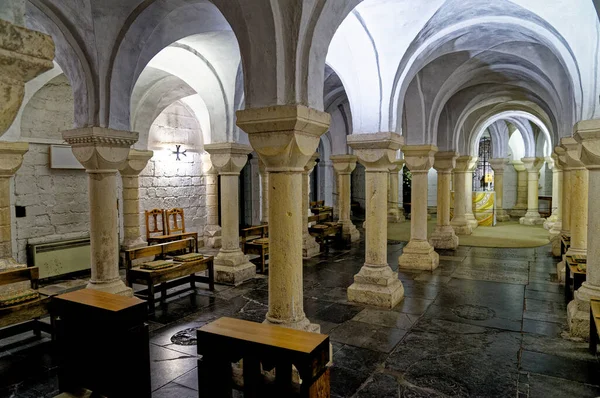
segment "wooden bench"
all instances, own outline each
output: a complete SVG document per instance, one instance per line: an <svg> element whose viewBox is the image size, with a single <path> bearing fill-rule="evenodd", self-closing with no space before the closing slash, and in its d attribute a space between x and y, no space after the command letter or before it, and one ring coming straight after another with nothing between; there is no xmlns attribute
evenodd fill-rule
<svg viewBox="0 0 600 398"><path fill-rule="evenodd" d="M199 396L212 398L231 397L232 389L243 389L244 397L295 397L326 398L330 396L329 371L327 364L330 360L329 337L325 335L265 324L224 317L197 329L197 349L202 358L198 360L198 384ZM235 384L232 378L232 363L236 363L243 359L243 386ZM292 364L296 367L302 382L299 386L292 381ZM276 375L274 380L263 373L274 369Z"/></svg>
<svg viewBox="0 0 600 398"><path fill-rule="evenodd" d="M320 200L318 201L311 201L310 204L310 208L321 207L323 207L325 205L325 201L324 200Z"/></svg>
<svg viewBox="0 0 600 398"><path fill-rule="evenodd" d="M198 232L186 232L185 227L184 212L182 208L174 208L169 210L159 209L153 209L149 211L145 211L146 235L146 239L149 245L164 243L189 238L193 238L195 242L195 246L194 253L198 250Z"/></svg>
<svg viewBox="0 0 600 398"><path fill-rule="evenodd" d="M584 258L582 261L577 261L571 256L565 256L565 260L566 264L565 269L565 302L567 303L571 301L574 296L574 292L581 287L582 283L586 281L586 262ZM573 281L572 290L571 288L571 275L572 277Z"/></svg>
<svg viewBox="0 0 600 398"><path fill-rule="evenodd" d="M214 290L214 265L212 256L205 256L201 259L192 261L180 262L173 261L174 265L168 268L153 270L144 269L140 266L132 267L133 260L142 258L155 257L159 259L168 259L178 252L193 253L194 239L187 239L164 243L126 251L126 275L127 283L130 288L134 282L148 286L146 290L135 292L136 296L147 299L150 313L154 313L155 302L154 298L155 292L155 286L160 284L161 302L174 295L180 295L182 291L167 295L167 289L190 282L190 290L195 291L195 281L208 283L210 291ZM208 277L195 275L197 272L208 271Z"/></svg>
<svg viewBox="0 0 600 398"><path fill-rule="evenodd" d="M40 337L43 330L53 336L53 327L46 323L40 321L40 318L50 315L49 307L50 303L50 297L43 295L39 295L39 297L25 301L17 302L13 305L3 306L0 307L0 339L16 335L28 331L32 330L35 335ZM16 268L0 272L0 285L8 285L14 283L26 281L30 281L32 290L37 292L39 287L39 271L38 267L28 267L26 268Z"/></svg>
<svg viewBox="0 0 600 398"><path fill-rule="evenodd" d="M316 223L308 228L309 234L314 237L321 247L321 251L324 251L329 244L341 242L342 238L342 225L333 221L332 212L325 212L308 217L309 224L314 221Z"/></svg>
<svg viewBox="0 0 600 398"><path fill-rule="evenodd" d="M589 346L589 350L591 354L595 355L597 352L597 346L600 341L600 336L597 334L600 329L600 297L590 297L590 323Z"/></svg>
<svg viewBox="0 0 600 398"><path fill-rule="evenodd" d="M260 268L260 272L264 274L269 255L268 224L246 228L245 228L240 231L240 235L241 249L244 254L255 254L259 256L255 259L250 260Z"/></svg>

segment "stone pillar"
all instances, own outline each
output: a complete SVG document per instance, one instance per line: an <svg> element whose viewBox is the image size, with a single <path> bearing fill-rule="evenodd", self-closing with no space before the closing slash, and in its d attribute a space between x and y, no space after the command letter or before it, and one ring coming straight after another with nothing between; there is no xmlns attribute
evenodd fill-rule
<svg viewBox="0 0 600 398"><path fill-rule="evenodd" d="M402 148L406 165L412 174L411 193L411 235L410 240L403 250L402 255L398 258L399 268L411 269L434 270L439 264L439 256L427 239L427 220L428 213L427 209L428 189L428 172L434 163L434 156L437 151L437 147L432 145L410 145Z"/></svg>
<svg viewBox="0 0 600 398"><path fill-rule="evenodd" d="M470 156L461 156L456 159L456 166L454 172L454 215L450 224L453 228L456 234L461 235L470 235L475 227L471 219L475 219L472 210L472 174L477 162L477 158Z"/></svg>
<svg viewBox="0 0 600 398"><path fill-rule="evenodd" d="M337 173L338 205L338 209L339 221L342 225L342 232L343 236L346 241L354 242L360 239L360 234L352 222L350 217L351 203L350 197L351 195L351 173L356 168L357 156L353 155L332 155L330 158L333 164L334 169Z"/></svg>
<svg viewBox="0 0 600 398"><path fill-rule="evenodd" d="M248 160L248 154L253 150L247 145L232 143L213 143L207 144L203 147L210 155L212 164L219 174L221 181L221 248L214 260L215 280L220 283L234 285L238 285L255 276L256 268L249 260L247 255L242 252L239 246L239 178L240 172Z"/></svg>
<svg viewBox="0 0 600 398"><path fill-rule="evenodd" d="M571 336L589 338L590 302L590 297L600 297L600 238L598 234L600 227L600 212L597 206L586 206L597 201L600 194L600 120L585 120L577 123L574 127L574 140L578 146L573 145L571 137L561 139L561 145L567 150L567 162L578 160L586 169L576 168L571 170L571 192L572 196L571 211L571 246L567 254L587 255L586 281L582 285L574 294L574 299L567 305L567 315Z"/></svg>
<svg viewBox="0 0 600 398"><path fill-rule="evenodd" d="M398 195L399 177L399 173L402 168L404 164L404 160L395 160L390 167L389 178L388 201L388 222L397 223L406 221L403 212L400 212L399 205Z"/></svg>
<svg viewBox="0 0 600 398"><path fill-rule="evenodd" d="M319 158L318 153L314 153L304 167L304 170L302 174L302 211L304 215L302 222L303 234L303 243L302 250L303 258L306 259L316 256L320 253L320 246L316 241L314 237L309 234L308 227L308 216L312 215L309 205L310 197L309 199L310 191L310 175L317 163L317 159Z"/></svg>
<svg viewBox="0 0 600 398"><path fill-rule="evenodd" d="M544 163L544 158L536 158L522 158L521 160L527 172L527 184L528 188L527 201L527 211L524 217L519 218L520 224L529 225L539 225L543 224L544 220L539 213L538 194L539 172Z"/></svg>
<svg viewBox="0 0 600 398"><path fill-rule="evenodd" d="M455 234L453 227L450 224L450 186L452 171L455 167L456 161L458 154L455 152L439 152L435 154L434 168L437 170L437 224L433 233L429 241L432 246L437 249L456 249L459 244L459 239Z"/></svg>
<svg viewBox="0 0 600 398"><path fill-rule="evenodd" d="M218 171L213 165L209 154L202 154L202 168L205 181L205 195L207 220L203 231L204 241L204 246L210 248L221 248L221 227L218 218L219 204L218 181Z"/></svg>
<svg viewBox="0 0 600 398"><path fill-rule="evenodd" d="M554 151L563 171L563 189L562 212L562 222L561 231L551 230L551 238L553 254L559 257L561 246L561 235L571 236L571 199L572 195L571 188L571 171L567 162L567 156L566 151L562 146L557 146ZM564 284L565 280L565 268L566 264L564 254L562 260L557 265L557 273L559 282Z"/></svg>
<svg viewBox="0 0 600 398"><path fill-rule="evenodd" d="M388 308L392 308L401 301L404 295L404 289L396 273L392 271L387 262L387 189L389 177L389 168L395 159L396 152L403 143L402 137L395 133L382 132L371 134L352 134L347 137L348 144L354 151L365 170L366 192L365 251L365 262L359 273L354 276L354 282L348 289L348 301Z"/></svg>
<svg viewBox="0 0 600 398"><path fill-rule="evenodd" d="M119 170L121 175L123 186L123 213L124 239L121 247L124 250L139 248L147 245L140 232L140 216L139 193L139 175L153 155L153 151L142 151L131 149L126 160L121 166Z"/></svg>
<svg viewBox="0 0 600 398"><path fill-rule="evenodd" d="M237 111L237 125L248 134L250 143L265 164L269 179L269 307L265 322L282 326L318 332L321 327L310 323L303 310L302 244L303 220L307 215L302 210L302 204L299 198L302 194L302 175L305 166L317 148L320 137L328 128L330 121L330 114L300 105L285 105Z"/></svg>
<svg viewBox="0 0 600 398"><path fill-rule="evenodd" d="M527 173L523 163L521 160L512 160L511 163L517 172L517 194L516 203L512 210L509 212L511 216L516 217L524 217L527 209L527 198L528 192L527 177Z"/></svg>
<svg viewBox="0 0 600 398"><path fill-rule="evenodd" d="M552 157L545 158L550 166L553 174L552 177L552 213L546 220L544 223L544 228L549 230L553 229L556 223L560 224L562 220L561 216L562 186L562 169L557 159L557 155L553 153ZM560 230L560 226L554 229Z"/></svg>
<svg viewBox="0 0 600 398"><path fill-rule="evenodd" d="M490 160L490 164L494 172L494 183L496 214L496 221L501 222L509 221L510 217L506 211L503 207L503 177L507 160L503 158L496 158Z"/></svg>
<svg viewBox="0 0 600 398"><path fill-rule="evenodd" d="M261 224L268 224L268 210L269 206L268 191L268 185L269 181L268 172L266 171L266 167L263 161L259 157L259 168L261 184Z"/></svg>
<svg viewBox="0 0 600 398"><path fill-rule="evenodd" d="M85 168L88 174L89 188L90 214L91 270L91 278L87 287L111 293L125 295L132 295L132 290L125 286L119 275L118 209L117 208L117 190L116 179L118 170L126 160L130 152L130 148L138 139L138 133L114 130L100 127L88 127L62 132L63 139L71 145L74 156Z"/></svg>

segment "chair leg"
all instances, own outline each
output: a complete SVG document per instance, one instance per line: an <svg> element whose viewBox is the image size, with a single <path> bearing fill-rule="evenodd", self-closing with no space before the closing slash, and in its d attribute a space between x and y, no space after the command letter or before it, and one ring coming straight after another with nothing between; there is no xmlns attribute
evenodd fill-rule
<svg viewBox="0 0 600 398"><path fill-rule="evenodd" d="M163 281L160 286L161 298L161 304L163 304L163 306L166 302L166 300L167 292L166 285Z"/></svg>
<svg viewBox="0 0 600 398"><path fill-rule="evenodd" d="M209 289L210 291L214 291L214 262L212 261L208 264L209 278Z"/></svg>
<svg viewBox="0 0 600 398"><path fill-rule="evenodd" d="M155 291L153 283L154 282L149 281L148 284L148 299L149 313L154 315L155 311L155 295L154 297Z"/></svg>
<svg viewBox="0 0 600 398"><path fill-rule="evenodd" d="M41 338L41 328L39 322L40 322L39 319L35 319L33 322L32 327L33 325L33 333L36 337Z"/></svg>
<svg viewBox="0 0 600 398"><path fill-rule="evenodd" d="M193 290L195 290L196 286L195 285L195 275L193 272L190 276L190 288Z"/></svg>

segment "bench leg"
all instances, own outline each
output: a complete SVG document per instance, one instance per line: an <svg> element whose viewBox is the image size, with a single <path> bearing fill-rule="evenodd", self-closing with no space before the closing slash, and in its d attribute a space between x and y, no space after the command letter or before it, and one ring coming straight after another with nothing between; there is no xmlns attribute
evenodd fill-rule
<svg viewBox="0 0 600 398"><path fill-rule="evenodd" d="M33 322L32 327L33 325L33 333L36 337L41 338L41 327L39 319L35 319Z"/></svg>
<svg viewBox="0 0 600 398"><path fill-rule="evenodd" d="M195 275L193 272L190 276L190 288L195 291L196 286L195 285Z"/></svg>
<svg viewBox="0 0 600 398"><path fill-rule="evenodd" d="M166 285L163 281L160 286L161 298L161 304L164 305L166 301L167 291Z"/></svg>
<svg viewBox="0 0 600 398"><path fill-rule="evenodd" d="M155 296L154 298L155 291L153 282L151 280L149 281L148 282L148 299L149 313L154 315L155 311Z"/></svg>
<svg viewBox="0 0 600 398"><path fill-rule="evenodd" d="M209 289L210 291L214 291L214 262L212 261L208 264L209 282Z"/></svg>

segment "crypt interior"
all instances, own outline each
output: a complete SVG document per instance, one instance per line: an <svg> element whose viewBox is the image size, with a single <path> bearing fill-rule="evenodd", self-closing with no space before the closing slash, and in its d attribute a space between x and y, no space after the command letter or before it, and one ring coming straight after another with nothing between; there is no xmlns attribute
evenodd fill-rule
<svg viewBox="0 0 600 398"><path fill-rule="evenodd" d="M114 0L7 0L0 3L0 397L145 397L447 397L600 397L600 364L596 352L600 323L600 19L600 2L589 0Z"/></svg>

